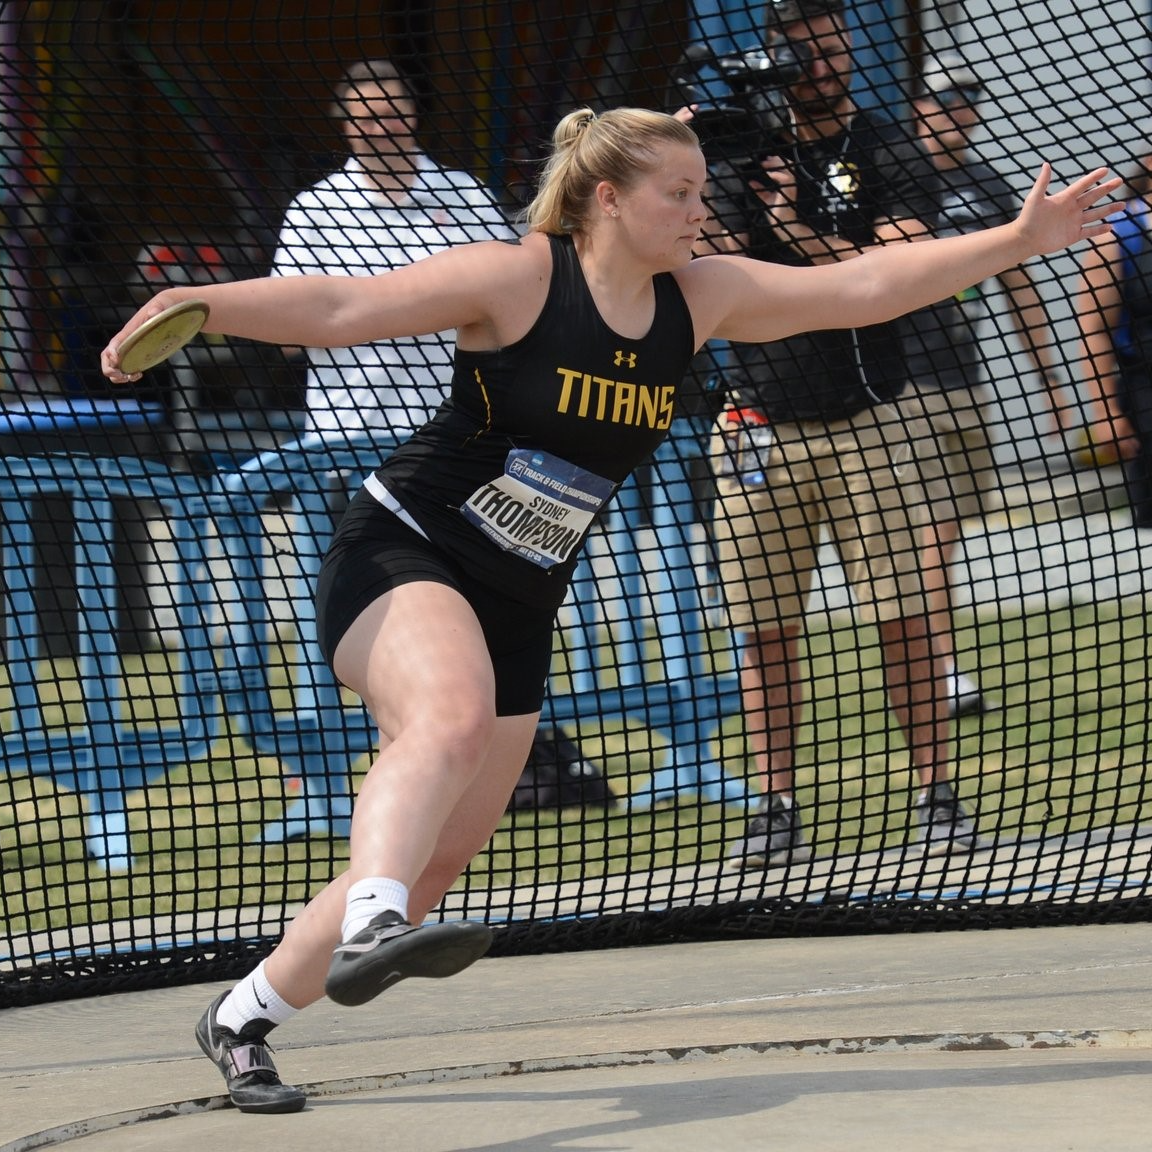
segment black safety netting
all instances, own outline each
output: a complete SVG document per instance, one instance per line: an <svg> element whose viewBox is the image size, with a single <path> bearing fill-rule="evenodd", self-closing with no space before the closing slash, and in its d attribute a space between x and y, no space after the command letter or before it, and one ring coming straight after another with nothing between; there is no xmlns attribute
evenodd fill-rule
<svg viewBox="0 0 1152 1152"><path fill-rule="evenodd" d="M626 348L601 377L567 378L565 398L588 421L652 423L668 437L598 516L559 621L547 698L533 748L501 825L435 915L483 919L497 929L496 954L782 934L890 932L1147 919L1149 908L1147 559L1152 559L1152 371L1142 349L1146 231L1148 11L1135 0L864 3L795 23L795 3L266 3L30 1L0 5L0 504L3 670L0 674L0 1006L239 975L271 948L302 903L348 865L351 804L379 737L361 704L338 684L318 649L312 596L321 554L352 492L448 395L452 333L326 351L201 334L130 386L101 375L100 350L157 289L273 275L383 273L455 244L516 236L556 122L575 107L693 108L711 175L706 244L785 265L852 259L869 245L996 225L1011 219L1047 161L1057 188L1102 165L1125 177L1115 234L1011 269L879 334L836 334L757 347L708 342L684 379L655 400L628 385ZM859 456L873 510L828 479L816 443ZM909 456L878 466L859 429L890 451L893 434ZM845 370L860 384L848 399L820 385ZM796 188L791 214L772 207L780 180ZM910 531L885 536L894 499Z"/></svg>

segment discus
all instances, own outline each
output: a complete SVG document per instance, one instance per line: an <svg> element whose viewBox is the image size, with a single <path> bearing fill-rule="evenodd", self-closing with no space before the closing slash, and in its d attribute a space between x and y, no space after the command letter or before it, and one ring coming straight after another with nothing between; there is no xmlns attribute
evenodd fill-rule
<svg viewBox="0 0 1152 1152"><path fill-rule="evenodd" d="M127 374L140 373L164 361L198 334L208 318L209 306L203 300L191 299L172 305L140 326L124 340L119 349L120 369Z"/></svg>

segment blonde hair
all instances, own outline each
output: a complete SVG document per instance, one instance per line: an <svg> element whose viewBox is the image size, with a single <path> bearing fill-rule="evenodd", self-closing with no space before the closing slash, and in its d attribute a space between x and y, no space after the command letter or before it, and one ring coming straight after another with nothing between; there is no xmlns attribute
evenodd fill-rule
<svg viewBox="0 0 1152 1152"><path fill-rule="evenodd" d="M589 221L596 185L605 180L625 190L655 168L657 148L667 144L700 147L697 136L690 127L668 114L637 108L614 109L598 114L586 107L565 115L553 133L551 154L543 170L536 195L523 215L532 230L556 235L581 230Z"/></svg>

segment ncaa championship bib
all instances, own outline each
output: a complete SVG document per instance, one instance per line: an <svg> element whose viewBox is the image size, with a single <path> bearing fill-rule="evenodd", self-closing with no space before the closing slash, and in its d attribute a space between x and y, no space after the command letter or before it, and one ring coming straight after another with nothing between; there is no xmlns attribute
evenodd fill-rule
<svg viewBox="0 0 1152 1152"><path fill-rule="evenodd" d="M616 489L613 482L543 451L516 448L507 455L503 474L478 488L460 509L464 516L498 546L546 569L567 560L583 539L596 516Z"/></svg>

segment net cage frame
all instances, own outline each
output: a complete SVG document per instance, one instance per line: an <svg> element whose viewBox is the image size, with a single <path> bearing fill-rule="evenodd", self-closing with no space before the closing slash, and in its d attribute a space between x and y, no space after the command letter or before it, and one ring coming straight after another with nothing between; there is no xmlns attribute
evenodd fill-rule
<svg viewBox="0 0 1152 1152"><path fill-rule="evenodd" d="M4 669L0 682L1 1007L237 976L270 951L295 910L347 863L350 806L377 736L369 717L336 683L316 649L310 592L335 513L401 435L385 420L363 434L309 439L307 352L202 338L130 389L112 389L98 372L99 348L156 287L268 274L294 201L348 162L333 85L353 60L390 58L405 72L425 155L480 182L514 231L560 116L578 106L672 108L687 46L732 59L764 47L772 4L620 2L336 4L29 0L0 7L0 366L0 536ZM1029 264L1044 319L1021 334L1006 283L986 285L977 322L999 509L966 518L951 572L956 659L997 707L952 721L950 769L981 834L978 851L933 856L916 843L914 770L885 694L879 631L858 613L838 559L822 544L800 652L806 712L796 731L796 793L813 853L806 860L740 870L727 863L761 797L739 678L748 645L727 625L716 561L714 438L731 351L712 344L698 356L667 440L598 524L560 619L541 732L545 765L435 915L484 919L497 930L493 955L799 934L840 935L1146 920L1149 916L1147 543L1133 517L1131 468L1086 434L1092 411L1080 341L1080 248ZM1020 199L1046 159L1058 184L1100 163L1126 176L1125 198L1147 193L1148 6L1134 1L846 2L856 107L912 126L924 67L954 57L980 81L978 154ZM441 341L426 370L444 383L449 358ZM329 370L351 377L365 366L352 352ZM1053 381L1036 372L1036 355L1056 366Z"/></svg>

